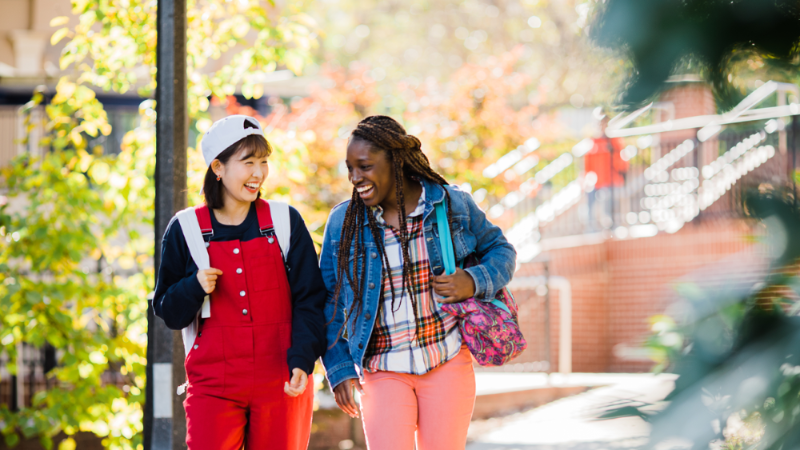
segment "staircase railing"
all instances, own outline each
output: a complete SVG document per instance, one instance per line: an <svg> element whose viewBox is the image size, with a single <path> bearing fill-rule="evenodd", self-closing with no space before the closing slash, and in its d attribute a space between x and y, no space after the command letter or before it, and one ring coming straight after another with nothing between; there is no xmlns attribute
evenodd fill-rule
<svg viewBox="0 0 800 450"><path fill-rule="evenodd" d="M747 123L725 130L702 143L697 138L668 140L658 135L628 138L621 153L628 167L619 171L623 176L623 182L615 186L596 187L597 176L584 168L585 142L578 144L572 154L566 153L557 158L522 184L520 190L507 195L488 210L490 218L512 213L514 224L506 230L507 238L517 247L520 262L529 261L541 251L541 240L599 232L622 238L653 236L659 232L675 233L690 221L738 216L742 213L740 199L743 189L754 186L792 184L797 159L796 154L800 138L798 116L791 118ZM576 175L560 189L554 189L548 182L566 171Z"/></svg>

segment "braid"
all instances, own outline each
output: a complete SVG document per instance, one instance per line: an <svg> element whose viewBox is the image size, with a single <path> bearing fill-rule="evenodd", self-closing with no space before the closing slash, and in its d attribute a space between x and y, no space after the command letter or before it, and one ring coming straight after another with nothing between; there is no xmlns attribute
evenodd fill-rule
<svg viewBox="0 0 800 450"><path fill-rule="evenodd" d="M409 249L409 237L407 225L407 215L405 209L405 202L403 184L403 171L401 162L396 158L392 156L391 159L395 174L396 196L399 219L398 221L400 226L398 231L400 236L401 249L403 258L402 274L401 295L405 292L406 286L411 277L411 261ZM415 312L417 305L413 290L409 288L409 292ZM393 309L394 307L394 297L393 299Z"/></svg>
<svg viewBox="0 0 800 450"><path fill-rule="evenodd" d="M413 280L407 217L405 209L404 182L405 174L443 186L448 185L447 181L430 166L430 161L421 149L421 142L417 137L406 134L406 130L395 120L387 116L370 116L361 121L351 135L351 139L360 139L368 142L376 149L385 150L394 170L398 216L400 226L398 232L403 257L402 280L400 294L401 298L407 286L413 307L416 328L420 327L417 311L417 300L410 286ZM346 316L343 325L331 346L335 343L345 330L351 316L355 324L355 318L363 311L363 283L366 278L366 251L362 229L365 217L382 262L380 300L382 306L384 299L384 285L387 277L391 286L392 304L392 312L397 312L394 286L382 231L371 211L365 205L354 187L350 203L347 208L341 232L337 263L337 280L334 292L334 315L328 323L332 322L335 316L344 276L352 287L354 298L351 310ZM445 188L448 222L452 224L452 212L449 192ZM352 273L348 267L351 247L353 251Z"/></svg>

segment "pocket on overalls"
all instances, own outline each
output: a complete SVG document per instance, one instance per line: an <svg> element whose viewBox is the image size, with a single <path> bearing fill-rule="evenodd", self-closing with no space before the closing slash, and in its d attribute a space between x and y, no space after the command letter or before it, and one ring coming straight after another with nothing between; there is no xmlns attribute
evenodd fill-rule
<svg viewBox="0 0 800 450"><path fill-rule="evenodd" d="M249 270L255 277L253 287L256 293L268 290L277 289L280 287L279 276L283 276L283 268L280 266L281 272L278 271L279 267L275 262L275 258L271 256L261 257L253 258L252 263L253 268Z"/></svg>
<svg viewBox="0 0 800 450"><path fill-rule="evenodd" d="M223 389L225 378L224 328L209 328L201 330L185 360L185 367L189 384L193 386L201 386L206 388Z"/></svg>

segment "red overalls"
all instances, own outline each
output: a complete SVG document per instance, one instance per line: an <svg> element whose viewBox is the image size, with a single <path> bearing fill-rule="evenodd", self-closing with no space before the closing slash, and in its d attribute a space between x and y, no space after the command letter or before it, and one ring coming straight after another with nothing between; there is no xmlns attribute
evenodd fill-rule
<svg viewBox="0 0 800 450"><path fill-rule="evenodd" d="M313 400L313 377L309 373L309 384L303 394L295 398L284 394L284 382L291 380L286 355L291 343L292 306L290 290L279 245L275 236L268 202L258 199L256 205L261 237L245 242L238 241L210 242L208 249L211 267L223 271L211 296L211 316L202 322L199 333L185 361L188 380L187 396L184 402L187 420L187 442L189 450L219 450L306 449L310 434ZM209 209L203 205L195 210L203 235L213 234Z"/></svg>

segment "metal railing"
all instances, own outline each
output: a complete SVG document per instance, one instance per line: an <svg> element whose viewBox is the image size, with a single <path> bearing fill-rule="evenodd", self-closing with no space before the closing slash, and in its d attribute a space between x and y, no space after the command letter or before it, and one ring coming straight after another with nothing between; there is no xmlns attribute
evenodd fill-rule
<svg viewBox="0 0 800 450"><path fill-rule="evenodd" d="M620 159L606 157L609 164L608 174L620 174L615 183L613 176L603 176L604 183L598 183L597 175L587 170L585 154L596 144L589 139L577 145L571 154L565 153L523 183L518 191L498 200L488 211L490 217L511 214L514 225L507 230L507 236L517 247L522 262L529 260L541 250L541 240L610 231L620 238L653 236L659 232L676 232L690 221L742 215L741 196L744 190L756 186L794 186L793 173L797 166L797 154L800 137L800 115L786 118L740 124L702 142L696 138L667 139L655 134L625 138L622 148L615 142Z"/></svg>

